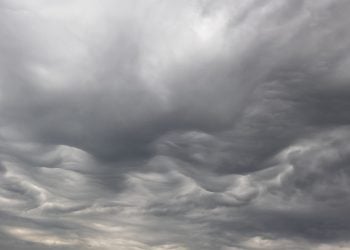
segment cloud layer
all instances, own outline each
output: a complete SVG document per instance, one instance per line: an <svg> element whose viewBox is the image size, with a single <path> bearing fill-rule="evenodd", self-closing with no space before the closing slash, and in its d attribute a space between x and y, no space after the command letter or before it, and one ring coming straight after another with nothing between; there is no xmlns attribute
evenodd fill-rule
<svg viewBox="0 0 350 250"><path fill-rule="evenodd" d="M16 1L0 0L0 163L0 248L6 250L62 249L135 250L215 250L300 249L327 250L350 249L350 220L347 215L350 207L350 113L350 44L349 19L350 3L346 0L263 0L192 0L188 1L130 0Z"/></svg>

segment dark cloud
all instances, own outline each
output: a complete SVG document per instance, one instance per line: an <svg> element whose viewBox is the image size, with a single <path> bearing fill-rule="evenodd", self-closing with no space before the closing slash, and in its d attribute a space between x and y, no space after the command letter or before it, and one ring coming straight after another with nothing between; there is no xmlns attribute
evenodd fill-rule
<svg viewBox="0 0 350 250"><path fill-rule="evenodd" d="M235 1L230 0L150 1L47 1L35 0L24 2L2 0L0 4L0 167L0 249L126 249L172 250L189 249L253 250L260 249L349 249L350 228L347 213L350 207L349 190L350 91L349 17L350 5L347 0L330 1L293 0Z"/></svg>

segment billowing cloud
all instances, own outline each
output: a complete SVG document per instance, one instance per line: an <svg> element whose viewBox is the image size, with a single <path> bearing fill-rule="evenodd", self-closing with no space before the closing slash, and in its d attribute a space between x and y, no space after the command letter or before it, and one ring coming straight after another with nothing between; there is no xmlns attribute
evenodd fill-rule
<svg viewBox="0 0 350 250"><path fill-rule="evenodd" d="M321 250L350 248L350 221L347 216L350 206L350 146L350 85L349 20L350 3L346 0L263 0L173 1L146 0L116 1L102 0L44 1L40 0L18 1L0 0L0 174L0 249L11 250L55 249L144 250L209 250L306 249Z"/></svg>

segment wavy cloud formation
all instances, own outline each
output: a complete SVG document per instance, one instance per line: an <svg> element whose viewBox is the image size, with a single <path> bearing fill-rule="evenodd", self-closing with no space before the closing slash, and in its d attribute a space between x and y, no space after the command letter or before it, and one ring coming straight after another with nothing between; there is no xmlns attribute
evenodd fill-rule
<svg viewBox="0 0 350 250"><path fill-rule="evenodd" d="M127 1L115 0L31 1L0 0L0 157L0 250L64 249L137 250L228 250L287 249L338 250L350 248L350 220L347 215L350 207L350 113L350 30L350 3L346 0L253 0Z"/></svg>

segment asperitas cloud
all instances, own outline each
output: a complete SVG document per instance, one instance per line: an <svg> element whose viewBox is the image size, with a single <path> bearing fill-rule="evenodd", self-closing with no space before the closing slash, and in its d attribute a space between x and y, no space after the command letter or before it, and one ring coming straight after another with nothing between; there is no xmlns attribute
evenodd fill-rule
<svg viewBox="0 0 350 250"><path fill-rule="evenodd" d="M350 2L346 0L128 0L51 0L0 0L0 250L74 249L121 250L296 250L331 250L350 249L350 145Z"/></svg>

